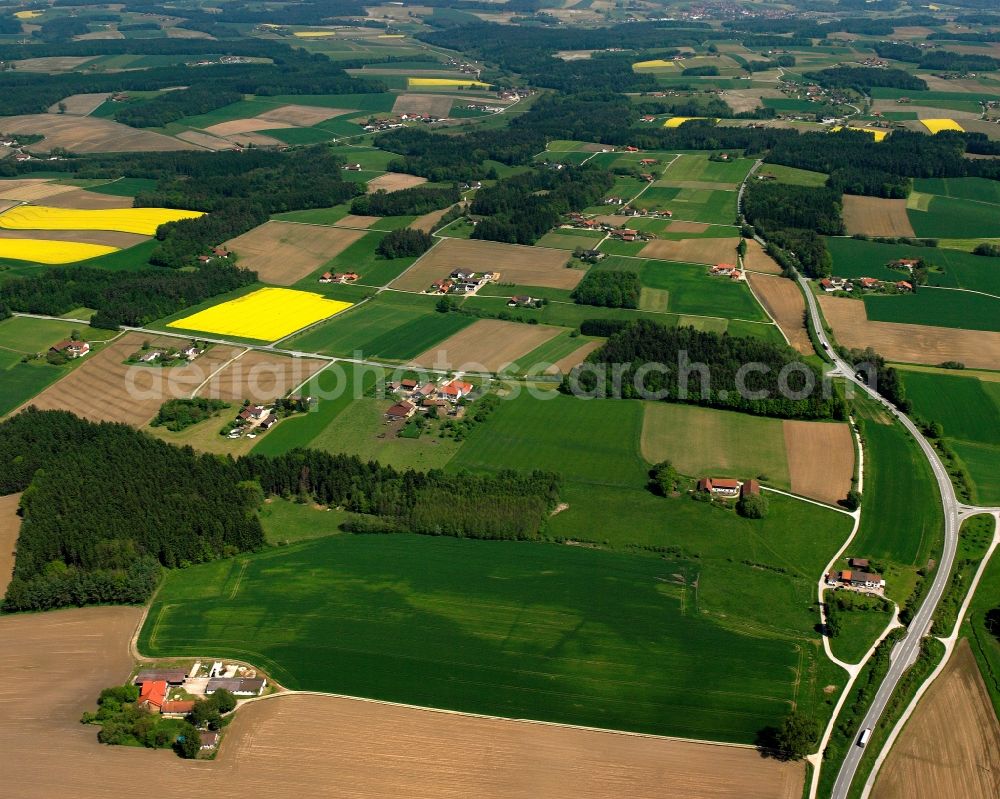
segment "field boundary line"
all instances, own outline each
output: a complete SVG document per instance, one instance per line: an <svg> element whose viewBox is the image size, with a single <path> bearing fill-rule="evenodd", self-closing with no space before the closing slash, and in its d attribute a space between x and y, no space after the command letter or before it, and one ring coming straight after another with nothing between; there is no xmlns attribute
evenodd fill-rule
<svg viewBox="0 0 1000 799"><path fill-rule="evenodd" d="M247 347L241 352L231 358L220 366L214 371L200 384L192 391L191 396L192 399L196 397L199 391L203 388L218 374L233 363L238 360L251 351L251 348Z"/></svg>
<svg viewBox="0 0 1000 799"><path fill-rule="evenodd" d="M853 517L860 511L851 511L801 495L788 491L768 486L761 486L762 490L779 494L801 501L816 505L823 508L835 511Z"/></svg>
<svg viewBox="0 0 1000 799"><path fill-rule="evenodd" d="M891 752L893 746L926 692L948 664L959 638L958 633L981 578L1000 543L1000 512L995 511L988 514L994 517L994 534L989 548L981 561L956 617L956 622L949 636L937 638L945 647L945 653L938 665L919 687L901 716L894 725L871 769L862 790L861 799L868 799L881 768ZM981 514L970 514L968 518Z"/></svg>

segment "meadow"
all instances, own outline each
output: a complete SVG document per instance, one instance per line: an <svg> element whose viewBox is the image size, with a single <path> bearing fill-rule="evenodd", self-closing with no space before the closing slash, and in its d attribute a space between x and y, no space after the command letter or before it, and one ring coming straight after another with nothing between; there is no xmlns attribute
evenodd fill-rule
<svg viewBox="0 0 1000 799"><path fill-rule="evenodd" d="M662 178L663 182L686 181L700 181L722 183L741 183L754 163L754 159L744 158L734 158L728 161L711 161L708 155L681 154L668 167Z"/></svg>
<svg viewBox="0 0 1000 799"><path fill-rule="evenodd" d="M766 163L762 166L758 174L766 175L773 175L779 183L812 187L824 186L828 177L825 173L815 172L777 164Z"/></svg>
<svg viewBox="0 0 1000 799"><path fill-rule="evenodd" d="M995 181L984 178L973 177L963 178L926 178L914 180L914 190L922 193L1000 205L1000 185Z"/></svg>
<svg viewBox="0 0 1000 799"><path fill-rule="evenodd" d="M868 610L845 610L838 612L841 630L839 635L830 639L831 648L835 656L850 664L858 663L893 618L889 611Z"/></svg>
<svg viewBox="0 0 1000 799"><path fill-rule="evenodd" d="M1000 557L995 551L984 572L959 632L960 635L967 636L992 702L994 710L1000 715L1000 641L986 626L986 614L998 606L997 597L1000 597Z"/></svg>
<svg viewBox="0 0 1000 799"><path fill-rule="evenodd" d="M632 202L633 206L640 209L659 210L672 210L675 219L725 225L733 224L736 216L736 192L706 189L680 188L654 185Z"/></svg>
<svg viewBox="0 0 1000 799"><path fill-rule="evenodd" d="M914 230L919 237L942 238L971 238L1000 236L1000 209L995 205L979 201L953 197L948 197L933 195L927 210L908 207L907 213Z"/></svg>
<svg viewBox="0 0 1000 799"><path fill-rule="evenodd" d="M0 349L0 416L13 410L36 395L67 372L67 367L52 366L43 361L22 364L20 354Z"/></svg>
<svg viewBox="0 0 1000 799"><path fill-rule="evenodd" d="M1000 331L1000 296L988 296L976 293L924 287L914 294L891 296L868 295L863 298L868 320L956 328L973 330Z"/></svg>
<svg viewBox="0 0 1000 799"><path fill-rule="evenodd" d="M155 656L199 655L208 652L255 662L288 688L320 690L488 714L749 743L762 725L779 722L793 698L804 702L809 692L810 645L806 641L734 631L698 612L696 592L685 584L694 567L687 562L546 544L477 541L397 535L393 536L331 536L299 545L171 572L157 595L138 642L142 653ZM253 624L231 624L235 617L256 619Z"/></svg>

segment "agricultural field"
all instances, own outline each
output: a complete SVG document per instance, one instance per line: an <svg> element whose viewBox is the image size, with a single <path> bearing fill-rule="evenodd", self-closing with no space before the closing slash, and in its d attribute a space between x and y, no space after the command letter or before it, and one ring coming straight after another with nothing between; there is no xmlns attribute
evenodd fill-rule
<svg viewBox="0 0 1000 799"><path fill-rule="evenodd" d="M292 357L258 351L249 351L238 355L232 361L216 372L197 391L197 396L218 399L238 404L244 400L262 404L287 395L309 381L328 362L317 359Z"/></svg>
<svg viewBox="0 0 1000 799"><path fill-rule="evenodd" d="M112 152L152 152L202 149L197 146L160 133L131 127L95 116L82 116L47 114L21 116L0 118L0 130L12 134L44 134L44 139L37 146L52 149L60 148L82 154Z"/></svg>
<svg viewBox="0 0 1000 799"><path fill-rule="evenodd" d="M791 346L804 355L812 354L814 349L805 324L805 300L798 285L794 282L776 275L747 272L746 276L750 287L769 315L776 323Z"/></svg>
<svg viewBox="0 0 1000 799"><path fill-rule="evenodd" d="M658 183L645 191L631 203L634 208L653 210L672 210L676 219L713 224L730 225L735 221L737 193L733 191L714 190L703 188L679 188L662 185Z"/></svg>
<svg viewBox="0 0 1000 799"><path fill-rule="evenodd" d="M17 493L0 497L0 594L5 593L13 573L14 563L14 556L21 525L21 519L18 513L21 494Z"/></svg>
<svg viewBox="0 0 1000 799"><path fill-rule="evenodd" d="M860 234L887 237L912 237L916 235L907 214L907 201L845 194L842 199L843 203L843 220L848 235Z"/></svg>
<svg viewBox="0 0 1000 799"><path fill-rule="evenodd" d="M475 271L493 270L501 272L500 282L526 286L538 286L565 289L575 288L583 276L584 271L565 268L570 256L565 251L478 240L446 239L439 242L402 275L391 284L393 288L405 291L423 291L435 280L446 277L455 269L467 269Z"/></svg>
<svg viewBox="0 0 1000 799"><path fill-rule="evenodd" d="M754 163L754 159L744 158L735 158L728 161L711 161L708 155L681 154L669 164L661 179L664 184L681 185L685 182L698 182L720 184L719 188L736 188L746 177Z"/></svg>
<svg viewBox="0 0 1000 799"><path fill-rule="evenodd" d="M327 299L318 294L288 289L262 288L249 294L230 300L168 323L166 327L264 341L272 341L283 338L299 330L336 315L351 307L351 303Z"/></svg>
<svg viewBox="0 0 1000 799"><path fill-rule="evenodd" d="M764 176L770 175L779 183L812 187L824 186L828 177L825 173L815 172L777 164L767 163L761 167L757 174Z"/></svg>
<svg viewBox="0 0 1000 799"><path fill-rule="evenodd" d="M1000 770L1000 723L990 709L990 698L967 640L963 638L959 642L949 662L924 696L891 750L880 771L871 794L874 799L984 799L996 794L995 774ZM947 728L948 735L940 734Z"/></svg>
<svg viewBox="0 0 1000 799"><path fill-rule="evenodd" d="M769 274L781 274L782 270L779 264L765 252L763 247L755 240L751 239L746 240L747 246L746 253L743 257L743 264L746 270L754 271Z"/></svg>
<svg viewBox="0 0 1000 799"><path fill-rule="evenodd" d="M63 264L86 260L116 252L118 248L105 245L76 242L57 241L40 239L11 239L0 237L0 259L18 260L46 264Z"/></svg>
<svg viewBox="0 0 1000 799"><path fill-rule="evenodd" d="M1000 236L1000 206L991 200L973 199L960 196L941 196L914 190L907 200L907 214L917 236L945 239L957 239L995 237ZM973 193L976 189L970 189L965 193Z"/></svg>
<svg viewBox="0 0 1000 799"><path fill-rule="evenodd" d="M311 274L328 261L340 254L352 244L366 235L363 230L269 221L227 242L225 246L235 254L240 266L257 272L260 280L279 285L288 286Z"/></svg>
<svg viewBox="0 0 1000 799"><path fill-rule="evenodd" d="M410 365L441 370L450 370L474 372L498 372L507 370L510 365L542 346L563 332L560 328L543 325L531 325L481 318L413 359ZM526 369L536 364L522 363Z"/></svg>
<svg viewBox="0 0 1000 799"><path fill-rule="evenodd" d="M945 327L972 330L1000 332L1000 297L976 293L938 288L925 287L913 294L890 296L867 295L863 299L868 319L878 322L892 322Z"/></svg>
<svg viewBox="0 0 1000 799"><path fill-rule="evenodd" d="M867 316L865 303L852 299L821 296L819 301L822 312L828 324L833 328L837 341L845 347L863 349L871 345L889 360L910 363L934 365L947 361L959 361L971 368L994 369L1000 361L1000 334L991 332L964 330L953 328L890 322L870 321Z"/></svg>
<svg viewBox="0 0 1000 799"><path fill-rule="evenodd" d="M106 230L152 236L160 225L174 221L201 217L203 212L161 208L82 209L57 208L44 206L22 205L0 214L0 229L15 230Z"/></svg>
<svg viewBox="0 0 1000 799"><path fill-rule="evenodd" d="M721 238L687 238L678 240L660 239L649 242L640 251L640 257L670 261L707 264L736 263L736 248L740 240L738 236Z"/></svg>
<svg viewBox="0 0 1000 799"><path fill-rule="evenodd" d="M388 172L384 174L374 178L367 183L367 189L368 193L373 193L380 190L390 193L401 190L415 187L427 182L426 178L403 173Z"/></svg>

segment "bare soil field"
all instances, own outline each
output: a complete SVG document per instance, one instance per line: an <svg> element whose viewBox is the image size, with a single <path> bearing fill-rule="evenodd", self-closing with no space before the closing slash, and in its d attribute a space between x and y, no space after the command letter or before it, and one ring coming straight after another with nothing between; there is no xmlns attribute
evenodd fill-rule
<svg viewBox="0 0 1000 799"><path fill-rule="evenodd" d="M460 268L481 271L488 268L501 272L500 282L519 285L574 289L586 273L582 270L565 268L570 255L567 251L479 240L445 239L439 242L409 269L393 282L392 288L411 291L423 291L435 280L446 277L453 271Z"/></svg>
<svg viewBox="0 0 1000 799"><path fill-rule="evenodd" d="M1000 794L1000 727L974 657L966 639L960 639L950 661L918 705L887 758L876 780L871 796L875 799L992 799Z"/></svg>
<svg viewBox="0 0 1000 799"><path fill-rule="evenodd" d="M59 194L75 191L75 187L52 183L49 179L35 179L17 179L0 181L0 198L17 202L31 202L44 199L48 205L48 199Z"/></svg>
<svg viewBox="0 0 1000 799"><path fill-rule="evenodd" d="M549 374L566 374L576 366L583 362L589 354L601 346L605 342L601 341L592 341L586 343L579 348L563 358L555 362L551 368L546 372Z"/></svg>
<svg viewBox="0 0 1000 799"><path fill-rule="evenodd" d="M649 242L640 252L640 257L682 262L708 264L729 263L734 264L736 260L736 248L739 242L739 237L728 237L726 238L697 238L678 240L659 239Z"/></svg>
<svg viewBox="0 0 1000 799"><path fill-rule="evenodd" d="M92 421L116 421L141 426L152 418L166 399L187 397L215 371L240 351L232 347L216 345L188 366L172 368L130 366L123 362L147 341L153 346L176 346L185 340L179 338L150 336L137 333L127 333L87 357L87 361L25 403L46 410L54 409L67 410Z"/></svg>
<svg viewBox="0 0 1000 799"><path fill-rule="evenodd" d="M290 285L307 276L364 235L363 231L340 228L273 221L269 221L227 242L226 246L238 256L240 266L257 271L261 280L279 285Z"/></svg>
<svg viewBox="0 0 1000 799"><path fill-rule="evenodd" d="M233 143L227 139L221 138L199 131L190 130L178 133L177 138L189 143L197 145L199 147L214 151L220 151L232 149Z"/></svg>
<svg viewBox="0 0 1000 799"><path fill-rule="evenodd" d="M851 487L855 458L855 452L850 430L847 424L785 420L782 424L792 492L832 504L846 497Z"/></svg>
<svg viewBox="0 0 1000 799"><path fill-rule="evenodd" d="M707 231L711 225L705 223L686 221L671 221L667 230L671 233L701 233Z"/></svg>
<svg viewBox="0 0 1000 799"><path fill-rule="evenodd" d="M812 354L814 350L804 321L805 301L797 284L791 280L778 276L747 272L747 279L752 290L767 312L775 321L791 345L802 354Z"/></svg>
<svg viewBox="0 0 1000 799"><path fill-rule="evenodd" d="M10 208L14 207L17 203L16 201L0 199L0 213L2 213Z"/></svg>
<svg viewBox="0 0 1000 799"><path fill-rule="evenodd" d="M112 231L80 230L45 231L31 230L6 230L0 230L0 239L39 239L97 244L125 249L150 239L148 236Z"/></svg>
<svg viewBox="0 0 1000 799"><path fill-rule="evenodd" d="M52 105L48 110L49 113L60 113L60 108L60 104L64 106L65 110L61 112L68 115L75 115L84 116L88 115L98 108L110 95L109 93L89 93L85 94L77 94L69 96L57 103Z"/></svg>
<svg viewBox="0 0 1000 799"><path fill-rule="evenodd" d="M889 361L935 365L947 361L960 361L970 368L997 369L1000 364L1000 333L899 323L868 321L864 303L858 300L825 296L818 299L827 322L831 325L840 344L852 348L873 347Z"/></svg>
<svg viewBox="0 0 1000 799"><path fill-rule="evenodd" d="M42 72L53 73L70 71L81 65L98 57L99 56L72 57L68 55L25 59L12 62L19 72Z"/></svg>
<svg viewBox="0 0 1000 799"><path fill-rule="evenodd" d="M763 106L762 98L779 98L784 96L776 89L757 89L748 89L728 90L724 91L722 99L730 105L737 113L751 111Z"/></svg>
<svg viewBox="0 0 1000 799"><path fill-rule="evenodd" d="M454 206L431 212L419 217L411 223L409 227L429 233L434 229L446 213L451 210Z"/></svg>
<svg viewBox="0 0 1000 799"><path fill-rule="evenodd" d="M231 362L216 375L198 392L198 396L233 401L249 400L255 403L264 403L281 397L298 387L326 365L325 361L277 355L256 351L250 351Z"/></svg>
<svg viewBox="0 0 1000 799"><path fill-rule="evenodd" d="M960 124L966 131L976 133L981 133L987 136L991 140L996 140L1000 139L1000 125L979 119L974 120L962 120ZM966 157L972 157L979 154L970 154ZM989 156L979 156L982 157L991 157Z"/></svg>
<svg viewBox="0 0 1000 799"><path fill-rule="evenodd" d="M278 122L293 126L310 127L334 117L351 112L354 109L341 109L290 104L260 113L256 118L272 122Z"/></svg>
<svg viewBox="0 0 1000 799"><path fill-rule="evenodd" d="M335 223L335 227L354 228L358 228L367 229L381 220L382 217L366 215L357 215L349 214L342 218Z"/></svg>
<svg viewBox="0 0 1000 799"><path fill-rule="evenodd" d="M426 178L403 173L394 173L388 172L367 182L367 190L369 194L379 190L384 190L389 193L400 190L414 187L427 182Z"/></svg>
<svg viewBox="0 0 1000 799"><path fill-rule="evenodd" d="M51 207L68 208L88 210L133 208L133 197L119 196L100 193L83 189L73 189L69 191L45 198L44 204Z"/></svg>
<svg viewBox="0 0 1000 799"><path fill-rule="evenodd" d="M393 114L426 114L437 117L446 117L450 113L454 99L447 96L428 94L403 94L398 96L392 108Z"/></svg>
<svg viewBox="0 0 1000 799"><path fill-rule="evenodd" d="M195 779L201 792L219 799L244 799L248 796L381 798L402 795L417 799L527 799L602 799L613 795L644 799L799 799L804 777L802 765L761 758L755 750L460 715L337 697L290 695L250 703L237 712L215 761L184 762L171 752L99 745L95 728L78 724L80 713L92 709L100 689L121 682L133 667L127 644L141 616L140 608L100 607L0 617L0 667L5 675L0 692L6 723L0 727L0 770L21 799L107 799L110 785L129 785L141 773L144 790L153 797L187 792Z"/></svg>
<svg viewBox="0 0 1000 799"><path fill-rule="evenodd" d="M914 232L906 213L906 199L886 199L844 194L843 199L843 217L847 233L851 235L859 233L874 236L898 237L902 236L915 237Z"/></svg>
<svg viewBox="0 0 1000 799"><path fill-rule="evenodd" d="M0 130L6 133L19 134L42 134L45 138L34 148L45 149L61 148L80 153L172 151L198 149L192 145L169 136L130 127L108 119L48 114L37 114L0 118Z"/></svg>
<svg viewBox="0 0 1000 799"><path fill-rule="evenodd" d="M544 325L529 325L498 320L483 319L477 321L416 357L411 364L430 368L498 372L512 362L564 331L560 328Z"/></svg>
<svg viewBox="0 0 1000 799"><path fill-rule="evenodd" d="M21 520L18 511L21 493L0 496L0 596L4 595L12 575L14 564L16 545L20 530Z"/></svg>
<svg viewBox="0 0 1000 799"><path fill-rule="evenodd" d="M747 239L747 250L743 259L744 267L748 270L773 274L780 274L782 270L779 264L764 251L764 249L756 240Z"/></svg>
<svg viewBox="0 0 1000 799"><path fill-rule="evenodd" d="M291 124L275 120L252 117L253 118L240 119L219 123L204 128L204 132L218 136L227 136L263 130L274 130L294 127Z"/></svg>

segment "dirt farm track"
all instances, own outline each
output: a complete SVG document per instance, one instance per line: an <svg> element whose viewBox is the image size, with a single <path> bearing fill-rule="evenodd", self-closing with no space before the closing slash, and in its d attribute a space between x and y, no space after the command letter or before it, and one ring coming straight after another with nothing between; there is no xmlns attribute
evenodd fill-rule
<svg viewBox="0 0 1000 799"><path fill-rule="evenodd" d="M426 799L481 797L485 799L593 799L618 796L645 799L795 799L802 793L803 767L761 758L755 750L673 741L457 715L332 697L291 696L257 702L239 711L214 762L185 762L168 751L102 746L96 742L96 728L77 723L102 688L123 681L132 666L127 644L141 616L138 608L103 607L0 617L0 702L5 720L0 727L0 771L18 799L102 799L126 796L139 779L145 794L156 797L196 794L221 799L268 797L376 799L392 796Z"/></svg>

